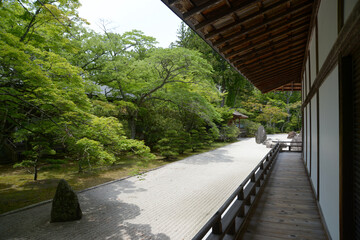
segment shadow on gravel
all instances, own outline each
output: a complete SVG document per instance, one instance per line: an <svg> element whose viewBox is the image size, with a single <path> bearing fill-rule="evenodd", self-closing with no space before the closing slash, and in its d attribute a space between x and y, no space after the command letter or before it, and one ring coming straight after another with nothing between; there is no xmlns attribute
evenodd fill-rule
<svg viewBox="0 0 360 240"><path fill-rule="evenodd" d="M49 223L51 204L36 207L5 216L0 218L0 239L83 239L87 240L94 239L125 239L138 240L142 239L161 240L169 240L170 238L164 234L152 234L150 224L132 224L125 222L140 215L140 209L137 205L125 203L121 199L121 193L128 192L147 191L143 189L136 188L132 182L124 180L122 181L107 185L84 192L78 195L83 215L82 219L74 222L54 223Z"/></svg>
<svg viewBox="0 0 360 240"><path fill-rule="evenodd" d="M204 165L212 163L228 162L232 162L234 161L234 157L228 154L230 150L224 149L217 149L212 151L192 156L183 160L182 163L187 164Z"/></svg>

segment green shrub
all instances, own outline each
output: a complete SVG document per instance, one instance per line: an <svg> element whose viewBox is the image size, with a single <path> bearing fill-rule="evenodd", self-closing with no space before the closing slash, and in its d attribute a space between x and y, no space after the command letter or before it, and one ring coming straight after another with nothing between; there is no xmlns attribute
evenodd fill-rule
<svg viewBox="0 0 360 240"><path fill-rule="evenodd" d="M41 167L41 170L57 170L61 169L62 166L59 164L53 164L49 165Z"/></svg>
<svg viewBox="0 0 360 240"><path fill-rule="evenodd" d="M63 159L45 159L44 162L50 164L63 164L67 163L67 161Z"/></svg>
<svg viewBox="0 0 360 240"><path fill-rule="evenodd" d="M233 124L229 126L227 125L223 125L220 129L220 135L219 139L222 141L233 141L237 139L240 133L240 129L235 125Z"/></svg>
<svg viewBox="0 0 360 240"><path fill-rule="evenodd" d="M246 136L249 137L254 137L257 130L261 125L260 123L254 122L250 120L246 119L242 119L244 120L240 120L242 121L246 132Z"/></svg>
<svg viewBox="0 0 360 240"><path fill-rule="evenodd" d="M178 155L178 150L175 145L172 141L172 139L166 138L167 137L163 138L159 141L158 142L157 148L161 155L168 159L172 158Z"/></svg>

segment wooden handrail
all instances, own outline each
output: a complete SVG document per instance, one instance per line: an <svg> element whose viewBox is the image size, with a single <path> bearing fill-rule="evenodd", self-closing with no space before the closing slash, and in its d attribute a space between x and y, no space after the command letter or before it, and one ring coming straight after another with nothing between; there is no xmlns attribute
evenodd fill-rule
<svg viewBox="0 0 360 240"><path fill-rule="evenodd" d="M280 144L280 148L282 144L285 144L290 143L290 145L285 146L288 147L288 150L283 150L285 149L281 148L281 151L290 151L288 152L294 151L293 148L297 148L296 149L300 148L300 150L295 150L295 152L301 152L303 148L303 142L299 141L281 141L277 140L279 141L275 141Z"/></svg>
<svg viewBox="0 0 360 240"><path fill-rule="evenodd" d="M286 143L303 143L300 141L285 141L281 140L281 141L274 140L273 142Z"/></svg>
<svg viewBox="0 0 360 240"><path fill-rule="evenodd" d="M248 218L250 211L259 195L258 194L263 187L266 180L269 175L269 171L271 168L276 157L280 150L280 143L277 143L269 152L258 164L220 208L213 216L194 237L193 240L198 240L203 239L207 235L206 239L222 239L225 237L237 238L244 226L245 220ZM208 234L211 229L211 232L208 236Z"/></svg>

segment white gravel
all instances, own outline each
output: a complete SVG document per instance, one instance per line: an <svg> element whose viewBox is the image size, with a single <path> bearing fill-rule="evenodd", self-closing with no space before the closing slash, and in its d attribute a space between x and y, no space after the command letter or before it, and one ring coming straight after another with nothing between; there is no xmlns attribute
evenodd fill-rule
<svg viewBox="0 0 360 240"><path fill-rule="evenodd" d="M263 144L256 144L254 138L248 138L213 151L193 156L147 173L140 177L133 177L79 193L80 204L83 211L83 219L74 222L50 224L49 219L51 204L46 204L0 217L0 239L133 239L191 239L242 182L269 150ZM286 134L267 136L274 139L286 140Z"/></svg>

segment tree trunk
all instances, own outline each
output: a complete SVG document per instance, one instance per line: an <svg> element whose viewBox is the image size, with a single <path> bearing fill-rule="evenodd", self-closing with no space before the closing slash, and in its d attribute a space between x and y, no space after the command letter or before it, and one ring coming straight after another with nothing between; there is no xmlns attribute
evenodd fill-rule
<svg viewBox="0 0 360 240"><path fill-rule="evenodd" d="M83 172L81 164L81 160L79 160L78 167L78 173L82 173Z"/></svg>
<svg viewBox="0 0 360 240"><path fill-rule="evenodd" d="M220 92L223 93L225 92L225 82L224 79L220 87ZM225 105L225 96L223 96L222 99L221 103L221 107L224 107Z"/></svg>
<svg viewBox="0 0 360 240"><path fill-rule="evenodd" d="M291 90L287 95L286 105L286 109L287 113L288 114L286 123L289 123L290 121L290 116L291 118L290 113L290 107L289 109L290 97L291 97L293 93Z"/></svg>
<svg viewBox="0 0 360 240"><path fill-rule="evenodd" d="M34 165L34 181L38 180L37 179L38 169L37 166L38 168L37 164L38 160L36 158Z"/></svg>
<svg viewBox="0 0 360 240"><path fill-rule="evenodd" d="M224 107L225 103L225 96L223 96L222 99L221 103L221 107Z"/></svg>
<svg viewBox="0 0 360 240"><path fill-rule="evenodd" d="M129 123L129 124L131 132L131 139L135 139L136 133L136 118L132 116L131 118L130 116Z"/></svg>
<svg viewBox="0 0 360 240"><path fill-rule="evenodd" d="M232 106L234 109L236 104L237 98L239 94L240 87L238 87L236 91L236 93L234 99L233 106Z"/></svg>

